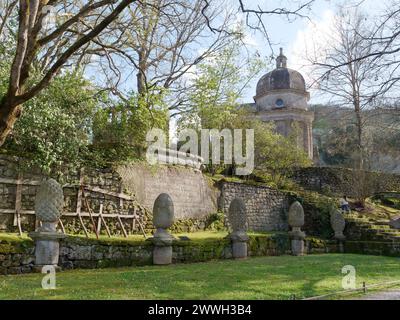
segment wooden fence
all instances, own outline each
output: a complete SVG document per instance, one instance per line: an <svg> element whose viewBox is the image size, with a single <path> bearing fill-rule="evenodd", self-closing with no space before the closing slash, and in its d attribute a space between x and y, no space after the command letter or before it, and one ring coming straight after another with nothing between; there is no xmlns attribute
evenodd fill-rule
<svg viewBox="0 0 400 320"><path fill-rule="evenodd" d="M146 209L134 205L132 214L123 214L121 213L124 201L134 201L134 198L122 192L114 192L109 190L105 190L94 186L84 185L83 180L84 174L80 174L79 184L67 184L62 187L65 188L77 188L77 199L75 212L63 212L63 216L70 217L76 217L79 219L85 234L88 238L88 232L83 222L83 217L89 217L92 221L92 225L95 226L94 218L97 218L97 227L92 231L98 236L101 230L103 224L109 237L111 234L105 219L106 218L116 219L125 237L129 236L121 220L132 219L132 230L135 230L138 225L145 238L146 236L143 226L144 210ZM31 186L39 186L41 182L23 178L22 174L19 174L17 179L4 178L0 177L0 184L7 184L16 185L15 209L0 209L0 214L14 214L13 226L17 226L20 234L22 234L21 217L23 215L35 215L35 210L22 210L22 188L24 185ZM93 212L88 204L85 191L93 192L117 198L119 207L118 212L113 214L109 213L103 213L103 205L100 204L99 212ZM88 210L87 212L82 212L82 202L85 202L85 205ZM60 225L64 233L65 232L64 225L60 219Z"/></svg>

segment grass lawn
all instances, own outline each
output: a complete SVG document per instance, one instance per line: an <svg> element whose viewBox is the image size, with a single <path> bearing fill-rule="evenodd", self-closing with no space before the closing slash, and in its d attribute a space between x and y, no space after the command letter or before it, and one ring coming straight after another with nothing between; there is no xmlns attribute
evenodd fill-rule
<svg viewBox="0 0 400 320"><path fill-rule="evenodd" d="M274 257L261 257L238 261L229 260L192 264L179 264L161 267L157 266L135 267L115 269L81 270L66 271L57 274L57 290L45 290L41 289L42 274L34 274L10 276L0 276L0 299L289 299L292 294L299 298L323 294L341 289L342 275L341 270L344 265L353 265L357 272L357 286L361 286L363 280L369 284L400 279L400 259L396 258L347 254L327 254L299 257L286 256Z"/></svg>

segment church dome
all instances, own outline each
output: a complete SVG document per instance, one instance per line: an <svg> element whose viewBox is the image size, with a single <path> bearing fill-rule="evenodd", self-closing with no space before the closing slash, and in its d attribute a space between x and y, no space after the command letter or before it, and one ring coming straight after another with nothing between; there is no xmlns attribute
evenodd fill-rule
<svg viewBox="0 0 400 320"><path fill-rule="evenodd" d="M287 58L283 55L282 48L280 54L276 60L276 69L268 73L261 77L257 84L256 92L256 96L260 97L270 92L270 91L286 89L299 91L306 94L306 88L305 81L303 77L298 71L291 69L287 68Z"/></svg>

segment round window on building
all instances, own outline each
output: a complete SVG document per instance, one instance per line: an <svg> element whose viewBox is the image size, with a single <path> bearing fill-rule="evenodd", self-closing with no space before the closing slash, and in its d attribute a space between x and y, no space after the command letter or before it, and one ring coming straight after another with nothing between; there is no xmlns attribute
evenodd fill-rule
<svg viewBox="0 0 400 320"><path fill-rule="evenodd" d="M283 107L284 107L284 102L283 100L279 98L280 99L277 99L275 103L276 107L280 108Z"/></svg>

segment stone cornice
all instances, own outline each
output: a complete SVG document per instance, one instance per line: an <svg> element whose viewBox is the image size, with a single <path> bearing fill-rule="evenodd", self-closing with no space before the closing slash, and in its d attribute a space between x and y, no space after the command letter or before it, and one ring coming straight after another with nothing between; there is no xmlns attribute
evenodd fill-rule
<svg viewBox="0 0 400 320"><path fill-rule="evenodd" d="M263 120L287 120L287 119L304 121L305 122L312 123L314 119L314 113L313 111L291 108L275 108L277 109L265 110L259 111L254 113L257 115Z"/></svg>
<svg viewBox="0 0 400 320"><path fill-rule="evenodd" d="M304 91L293 89L279 89L275 90L270 90L264 94L257 96L257 95L253 97L254 101L258 101L256 100L272 94L276 94L293 93L298 94L306 97L308 102L310 99L310 94L308 91Z"/></svg>

